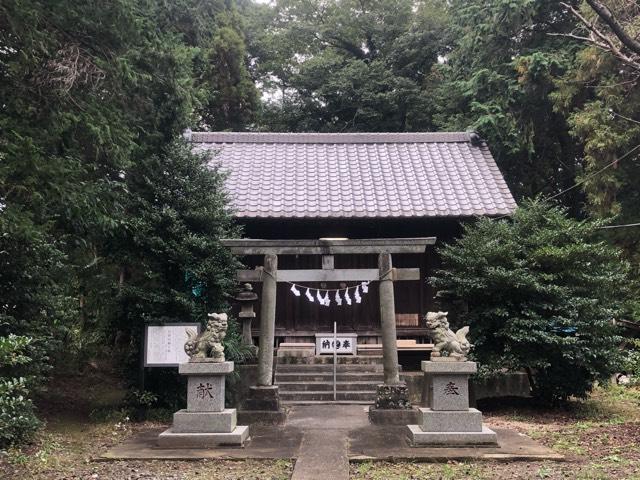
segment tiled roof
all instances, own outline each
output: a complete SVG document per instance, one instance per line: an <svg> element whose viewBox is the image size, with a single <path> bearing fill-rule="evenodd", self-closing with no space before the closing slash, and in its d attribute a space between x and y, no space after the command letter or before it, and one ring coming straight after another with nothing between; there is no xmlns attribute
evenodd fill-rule
<svg viewBox="0 0 640 480"><path fill-rule="evenodd" d="M196 150L213 152L211 162L229 173L226 184L237 218L309 218L440 217L511 214L516 204L488 148L483 142L472 142L470 133L351 133L347 134L293 133L194 133L190 135Z"/></svg>

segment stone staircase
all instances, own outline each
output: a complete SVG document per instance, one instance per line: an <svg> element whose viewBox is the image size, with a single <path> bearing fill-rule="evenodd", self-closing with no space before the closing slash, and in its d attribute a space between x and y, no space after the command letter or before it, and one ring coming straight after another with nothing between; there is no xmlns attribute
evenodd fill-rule
<svg viewBox="0 0 640 480"><path fill-rule="evenodd" d="M280 399L283 404L301 404L334 403L333 390L333 357L329 355L306 358L294 358L280 357L277 362L275 373L275 384L279 386ZM357 404L371 404L375 401L377 385L383 383L383 369L382 356L339 356L337 365L336 386L336 403Z"/></svg>

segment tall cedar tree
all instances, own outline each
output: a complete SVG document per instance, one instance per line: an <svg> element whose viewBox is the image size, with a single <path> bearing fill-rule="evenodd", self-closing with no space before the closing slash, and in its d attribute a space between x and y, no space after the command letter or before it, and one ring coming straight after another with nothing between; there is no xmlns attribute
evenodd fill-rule
<svg viewBox="0 0 640 480"><path fill-rule="evenodd" d="M225 283L217 280L231 260L215 241L233 232L221 193L221 176L174 141L187 126L205 122L220 128L238 127L251 117L255 93L254 85L231 78L223 60L230 51L236 77L247 78L242 32L233 26L234 2L119 0L107 2L82 2L74 0L21 1L9 0L0 3L0 258L0 338L12 334L33 337L29 349L31 364L11 367L18 374L28 374L31 388L44 387L46 369L77 359L81 352L93 357L101 346L108 352L116 344L127 343L139 348L141 326L145 320L157 320L161 305L167 306L167 316L179 315L182 321L201 320L205 306L220 304ZM189 295L193 280L209 288L198 309ZM158 263L160 251L173 251L169 266Z"/></svg>
<svg viewBox="0 0 640 480"><path fill-rule="evenodd" d="M555 110L553 95L557 90L555 79L566 72L576 51L575 43L549 34L570 31L575 27L575 20L557 1L507 0L455 0L447 3L454 41L444 63L438 70L441 80L436 87L437 111L434 115L439 130L475 130L488 141L498 165L517 199L543 194L554 194L574 183L582 148L572 139L565 116ZM561 198L579 214L580 190L574 190Z"/></svg>
<svg viewBox="0 0 640 480"><path fill-rule="evenodd" d="M560 113L566 116L575 140L584 145L584 160L580 178L586 197L586 209L595 217L611 219L618 224L634 224L640 222L640 191L637 187L640 180L640 152L636 149L640 143L640 119L637 115L640 110L640 71L621 61L616 55L580 41L578 51L569 70L557 81L558 91L554 96L556 108ZM605 230L607 238L624 249L635 266L636 274L640 273L640 237L638 227ZM640 6L635 2L620 2L606 1L605 3L626 32L636 37L640 27ZM580 10L580 14L605 34L615 37L611 30L585 2ZM637 58L639 54L629 53L624 47L621 54ZM586 28L582 25L584 35L588 36ZM640 303L637 308L637 316L640 316Z"/></svg>
<svg viewBox="0 0 640 480"><path fill-rule="evenodd" d="M128 172L126 179L127 189L137 194L128 198L125 205L126 221L105 247L109 260L118 266L118 283L114 285L114 298L108 302L115 307L104 335L117 342L127 356L130 368L139 364L141 339L145 323L161 323L167 321L204 321L208 312L217 311L225 307L225 293L233 287L236 262L228 250L221 245L220 240L240 235L231 218L223 185L223 175L214 167L208 167L209 157L192 153L188 143L176 142L159 154L137 162Z"/></svg>

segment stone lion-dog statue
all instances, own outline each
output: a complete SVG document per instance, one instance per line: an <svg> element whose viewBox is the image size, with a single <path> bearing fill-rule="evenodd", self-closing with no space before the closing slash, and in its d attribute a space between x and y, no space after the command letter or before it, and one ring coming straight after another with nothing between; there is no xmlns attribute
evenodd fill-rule
<svg viewBox="0 0 640 480"><path fill-rule="evenodd" d="M193 329L186 329L188 339L184 346L185 351L192 361L200 361L223 362L225 361L223 341L226 335L228 323L228 317L226 313L209 313L206 328L199 336Z"/></svg>
<svg viewBox="0 0 640 480"><path fill-rule="evenodd" d="M449 327L449 323L447 319L448 312L428 312L425 317L426 325L430 335L434 342L434 348L432 352L432 357L440 357L443 353L459 360L464 360L471 349L472 345L466 338L470 328L466 325L454 333Z"/></svg>

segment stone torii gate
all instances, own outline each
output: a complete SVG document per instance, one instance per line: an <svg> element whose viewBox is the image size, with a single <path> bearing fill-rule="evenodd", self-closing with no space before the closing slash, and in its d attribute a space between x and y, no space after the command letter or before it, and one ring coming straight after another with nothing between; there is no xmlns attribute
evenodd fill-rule
<svg viewBox="0 0 640 480"><path fill-rule="evenodd" d="M239 270L236 275L239 282L262 282L260 330L258 360L258 384L252 391L252 395L263 398L267 396L276 400L267 407L263 407L270 402L257 402L255 410L279 409L277 386L273 386L273 359L274 353L277 282L318 282L379 281L380 314L384 372L384 384L389 386L398 385L400 381L399 377L393 281L420 280L420 268L393 268L392 254L423 254L427 246L435 243L436 237L419 238L350 239L288 240L226 239L221 242L237 255L264 255L263 266L252 270ZM351 255L378 254L378 269L334 269L334 254L347 254ZM278 270L278 255L322 255L322 269L290 270Z"/></svg>

